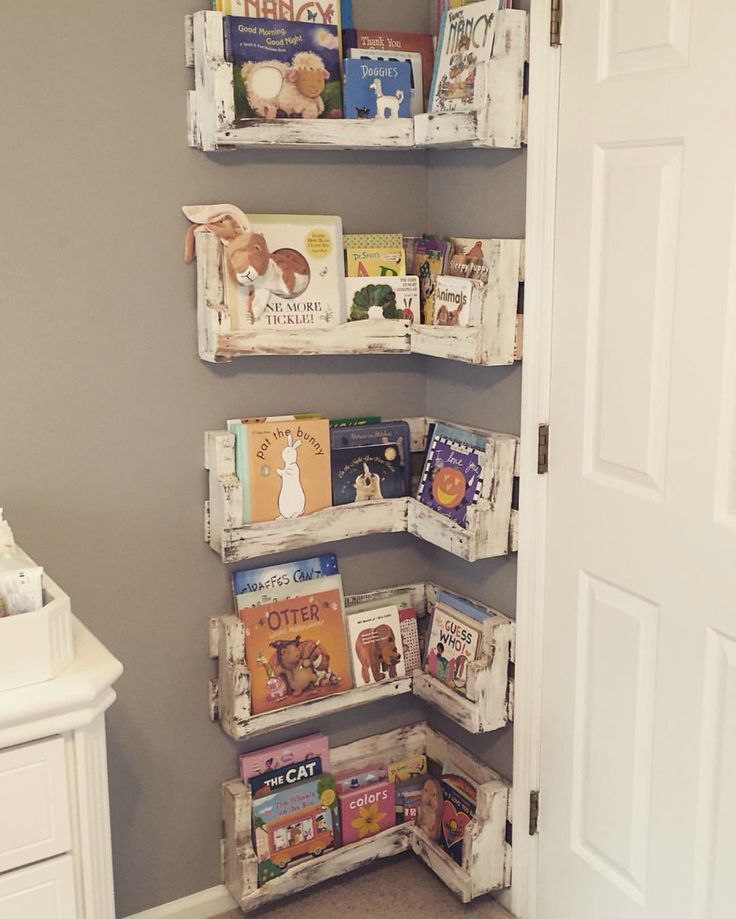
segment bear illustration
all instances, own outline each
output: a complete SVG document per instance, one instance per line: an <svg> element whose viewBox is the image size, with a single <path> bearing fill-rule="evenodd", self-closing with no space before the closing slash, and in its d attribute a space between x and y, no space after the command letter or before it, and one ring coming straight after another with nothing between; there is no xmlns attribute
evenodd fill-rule
<svg viewBox="0 0 736 919"><path fill-rule="evenodd" d="M385 623L373 628L365 629L358 634L355 643L355 649L357 657L360 663L363 682L367 684L371 682L371 674L375 682L379 682L385 679L387 673L391 679L396 678L397 673L396 666L401 659L397 647L395 635L391 627Z"/></svg>

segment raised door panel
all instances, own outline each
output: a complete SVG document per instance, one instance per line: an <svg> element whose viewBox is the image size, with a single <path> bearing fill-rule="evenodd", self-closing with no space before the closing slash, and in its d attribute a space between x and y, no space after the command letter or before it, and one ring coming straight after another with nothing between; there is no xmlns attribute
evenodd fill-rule
<svg viewBox="0 0 736 919"><path fill-rule="evenodd" d="M0 876L0 916L4 919L79 919L75 899L73 866L71 857L66 855L39 864L17 870Z"/></svg>

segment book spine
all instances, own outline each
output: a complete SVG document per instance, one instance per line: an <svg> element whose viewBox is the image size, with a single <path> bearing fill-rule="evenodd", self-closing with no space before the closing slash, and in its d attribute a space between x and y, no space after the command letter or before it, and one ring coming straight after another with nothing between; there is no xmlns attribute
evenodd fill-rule
<svg viewBox="0 0 736 919"><path fill-rule="evenodd" d="M227 421L228 432L235 434L235 465L236 475L241 485L242 492L243 524L250 523L251 517L249 475L249 467L247 433L247 426L241 422L233 421Z"/></svg>
<svg viewBox="0 0 736 919"><path fill-rule="evenodd" d="M438 31L437 45L436 47L434 64L429 94L428 110L431 112L434 106L435 93L439 67L442 59L442 48L445 25L448 14L446 10L442 13L442 16Z"/></svg>

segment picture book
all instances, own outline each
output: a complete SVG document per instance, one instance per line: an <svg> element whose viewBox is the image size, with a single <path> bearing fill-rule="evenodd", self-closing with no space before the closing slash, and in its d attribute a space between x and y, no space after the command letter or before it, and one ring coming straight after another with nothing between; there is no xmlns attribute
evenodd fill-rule
<svg viewBox="0 0 736 919"><path fill-rule="evenodd" d="M404 677L406 673L402 649L398 607L392 605L376 609L350 613L347 618L348 629L355 685L361 686Z"/></svg>
<svg viewBox="0 0 736 919"><path fill-rule="evenodd" d="M240 774L244 783L249 782L252 778L311 759L319 758L323 771L329 772L330 763L328 738L323 733L314 733L307 736L257 750L241 754L239 758Z"/></svg>
<svg viewBox="0 0 736 919"><path fill-rule="evenodd" d="M256 118L270 120L281 118L342 118L341 56L338 28L334 25L303 21L235 16L224 16L224 59L233 64L233 93L235 124Z"/></svg>
<svg viewBox="0 0 736 919"><path fill-rule="evenodd" d="M416 608L408 606L399 610L400 627L405 664L407 674L411 674L414 670L421 669L421 657Z"/></svg>
<svg viewBox="0 0 736 919"><path fill-rule="evenodd" d="M348 119L394 119L411 117L413 82L412 68L409 61L373 61L365 59L346 59L343 64L344 74L343 99L344 117Z"/></svg>
<svg viewBox="0 0 736 919"><path fill-rule="evenodd" d="M334 778L329 773L252 800L252 813L254 842L258 863L258 885L281 875L299 861L316 856L333 847L338 841L337 802Z"/></svg>
<svg viewBox="0 0 736 919"><path fill-rule="evenodd" d="M425 754L418 754L397 760L388 763L388 781L395 783L400 782L405 782L427 774L427 758Z"/></svg>
<svg viewBox="0 0 736 919"><path fill-rule="evenodd" d="M400 276L406 274L406 267L404 251L403 247L362 247L346 249L346 272L348 277L369 277Z"/></svg>
<svg viewBox="0 0 736 919"><path fill-rule="evenodd" d="M337 427L351 427L357 425L362 425L378 423L381 421L380 416L366 416L361 417L338 419L330 419L329 423L330 428Z"/></svg>
<svg viewBox="0 0 736 919"><path fill-rule="evenodd" d="M434 61L434 44L431 34L344 28L343 41L346 53L351 50L393 53L416 53L420 55L422 66L422 75L421 79L423 110L426 110Z"/></svg>
<svg viewBox="0 0 736 919"><path fill-rule="evenodd" d="M350 765L335 774L335 780L338 793L349 791L387 781L388 777L388 771L386 765L380 762L368 763L362 761L357 764Z"/></svg>
<svg viewBox="0 0 736 919"><path fill-rule="evenodd" d="M395 277L389 276L372 278L368 277L346 278L346 296L349 321L369 319L405 319L412 323L420 322L419 278L410 275Z"/></svg>
<svg viewBox="0 0 736 919"><path fill-rule="evenodd" d="M479 109L487 100L486 66L492 55L495 35L495 22L498 0L476 0L476 2L444 12L439 30L428 111L435 113L452 112L467 112Z"/></svg>
<svg viewBox="0 0 736 919"><path fill-rule="evenodd" d="M467 278L455 277L443 275L437 276L432 304L432 324L437 326L470 327L479 325L481 317L480 313L481 299L476 293L474 286L474 282Z"/></svg>
<svg viewBox="0 0 736 919"><path fill-rule="evenodd" d="M343 846L374 835L396 824L394 785L386 781L339 794L340 821Z"/></svg>
<svg viewBox="0 0 736 919"><path fill-rule="evenodd" d="M246 424L248 476L242 487L249 489L250 521L255 522L282 519L293 519L316 512L331 505L331 480L329 423L327 419L305 418L293 421Z"/></svg>
<svg viewBox="0 0 736 919"><path fill-rule="evenodd" d="M248 214L249 227L243 232L234 231L231 238L223 238L223 284L231 331L263 329L275 330L314 329L331 329L345 322L343 243L341 218L332 216Z"/></svg>
<svg viewBox="0 0 736 919"><path fill-rule="evenodd" d="M417 778L404 782L394 784L395 798L396 824L402 823L416 822L417 815L422 786L424 778Z"/></svg>
<svg viewBox="0 0 736 919"><path fill-rule="evenodd" d="M339 574L337 558L335 554L325 554L317 557L252 569L232 572L233 595L238 610L250 606L274 601L285 596L302 594L307 589L313 589L316 581Z"/></svg>
<svg viewBox="0 0 736 919"><path fill-rule="evenodd" d="M417 496L419 501L463 527L467 527L467 510L481 498L483 486L483 469L486 442L483 436L442 423L436 423L430 442Z"/></svg>
<svg viewBox="0 0 736 919"><path fill-rule="evenodd" d="M424 670L436 679L465 696L467 682L467 665L476 659L481 646L482 634L476 623L453 610L438 604L433 609L431 624L428 633Z"/></svg>
<svg viewBox="0 0 736 919"><path fill-rule="evenodd" d="M485 607L467 598L459 597L452 593L441 588L437 593L437 602L441 603L456 610L464 615L469 617L481 623L488 619L489 614L489 610Z"/></svg>
<svg viewBox="0 0 736 919"><path fill-rule="evenodd" d="M345 634L341 590L336 587L326 590L319 589L302 596L246 608L239 613L245 627L245 654L251 677L251 706L254 714L280 709L295 703L329 695L352 688L353 684Z"/></svg>
<svg viewBox="0 0 736 919"><path fill-rule="evenodd" d="M453 237L451 241L453 249L450 261L449 274L455 276L478 281L484 284L488 282L494 261L498 260L499 240L491 239L479 239L460 237Z"/></svg>
<svg viewBox="0 0 736 919"><path fill-rule="evenodd" d="M350 49L347 53L349 60L361 60L365 62L390 64L397 63L410 66L409 76L408 103L409 115L421 114L424 110L424 102L422 92L422 58L418 52L388 52L368 50ZM346 86L344 86L344 109L347 114L348 109L346 98ZM383 94L388 94L391 87L382 87ZM347 59L344 63L344 74L348 70ZM401 91L407 91L402 84ZM363 115L357 117L371 117Z"/></svg>
<svg viewBox="0 0 736 919"><path fill-rule="evenodd" d="M422 314L422 321L427 324L432 324L432 318L434 314L434 297L437 277L443 274L445 269L445 260L449 245L446 241L423 238L417 241L414 258L413 269L413 274L419 278L419 289Z"/></svg>
<svg viewBox="0 0 736 919"><path fill-rule="evenodd" d="M399 233L343 233L343 243L345 248L401 248L403 244L403 236Z"/></svg>
<svg viewBox="0 0 736 919"><path fill-rule="evenodd" d="M441 784L443 797L441 823L440 846L461 866L463 862L463 849L465 830L475 815L476 807L475 801L468 798L447 781L444 776Z"/></svg>
<svg viewBox="0 0 736 919"><path fill-rule="evenodd" d="M333 504L341 504L405 496L409 494L411 485L410 428L405 420L373 424L359 425L352 427L332 428L330 434L332 473Z"/></svg>
<svg viewBox="0 0 736 919"><path fill-rule="evenodd" d="M323 773L320 757L311 757L301 762L290 766L284 766L267 773L251 778L249 782L253 798L262 797L273 792L305 780L317 777Z"/></svg>

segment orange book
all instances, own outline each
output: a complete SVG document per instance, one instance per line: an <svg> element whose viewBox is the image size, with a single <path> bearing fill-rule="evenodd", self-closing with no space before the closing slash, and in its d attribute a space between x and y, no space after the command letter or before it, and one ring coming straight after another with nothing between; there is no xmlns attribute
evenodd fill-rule
<svg viewBox="0 0 736 919"><path fill-rule="evenodd" d="M292 420L277 420L247 425L248 473L247 485L250 498L250 522L280 519L294 519L330 506L332 502L329 420L303 417Z"/></svg>
<svg viewBox="0 0 736 919"><path fill-rule="evenodd" d="M289 705L345 691L353 687L347 646L339 575L321 580L323 589L297 597L242 609L239 615L245 626L245 654L251 677L251 710L255 714L281 709Z"/></svg>

